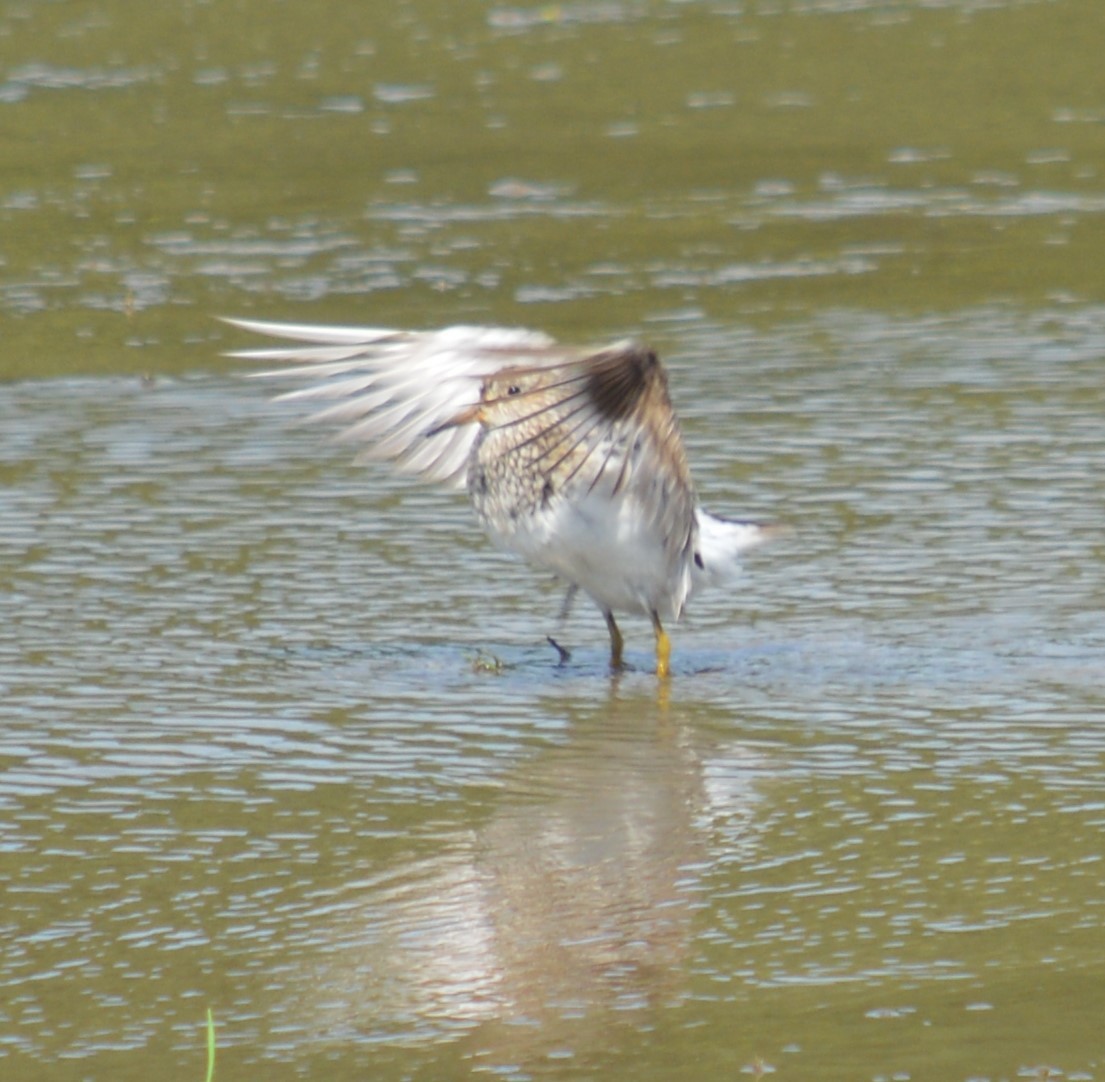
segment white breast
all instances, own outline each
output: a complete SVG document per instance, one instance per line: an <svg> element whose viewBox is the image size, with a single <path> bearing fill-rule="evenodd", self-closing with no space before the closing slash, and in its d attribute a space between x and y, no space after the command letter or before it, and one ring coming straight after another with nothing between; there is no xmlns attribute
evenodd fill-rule
<svg viewBox="0 0 1105 1082"><path fill-rule="evenodd" d="M554 500L548 507L514 521L482 522L492 540L500 547L517 554L536 567L551 571L568 583L574 583L602 609L646 615L655 610L662 619L679 619L690 587L690 559L688 553L669 557L665 538L654 533L654 517L644 513L632 493L612 498L604 491L572 500Z"/></svg>

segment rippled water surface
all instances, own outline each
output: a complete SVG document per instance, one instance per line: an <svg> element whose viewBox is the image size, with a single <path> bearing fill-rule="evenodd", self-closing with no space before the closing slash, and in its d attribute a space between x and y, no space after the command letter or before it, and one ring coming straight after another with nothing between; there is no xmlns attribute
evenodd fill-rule
<svg viewBox="0 0 1105 1082"><path fill-rule="evenodd" d="M0 113L9 134L0 205L0 1078L203 1078L206 1010L215 1017L218 1077L294 1078L917 1079L1105 1078L1105 696L1102 692L1105 339L1100 12L1090 3L590 3L531 6L321 3L308 9L253 0L133 13L118 2L11 5L1 11ZM489 547L462 497L415 487L334 447L218 354L243 340L211 319L217 313L423 326L461 320L538 326L570 339L647 336L667 359L701 497L709 508L788 523L789 535L752 556L740 591L701 597L674 633L673 680L657 685L647 622L625 620L629 671L609 674L602 618L581 602L564 632L574 655L563 667L545 641L561 605L557 588Z"/></svg>

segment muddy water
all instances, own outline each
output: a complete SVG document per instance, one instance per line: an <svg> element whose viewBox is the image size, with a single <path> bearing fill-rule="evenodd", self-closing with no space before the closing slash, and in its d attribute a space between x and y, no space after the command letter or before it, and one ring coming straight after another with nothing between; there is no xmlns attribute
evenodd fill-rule
<svg viewBox="0 0 1105 1082"><path fill-rule="evenodd" d="M1105 943L1102 511L1105 309L1101 304L1100 24L1094 4L590 4L532 7L270 5L188 4L135 19L122 4L13 6L2 12L0 254L0 1071L5 1079L204 1077L204 1014L215 1013L220 1073L271 1078L719 1078L757 1072L804 1078L1101 1078ZM459 320L535 325L569 338L648 336L668 360L701 496L710 508L788 521L791 536L752 557L740 591L704 597L674 634L674 679L658 690L646 624L626 621L629 672L610 676L599 617L580 604L567 629L573 662L560 668L547 644L560 594L483 542L462 497L412 487L300 428L217 353L241 342L209 318L217 313L426 326Z"/></svg>

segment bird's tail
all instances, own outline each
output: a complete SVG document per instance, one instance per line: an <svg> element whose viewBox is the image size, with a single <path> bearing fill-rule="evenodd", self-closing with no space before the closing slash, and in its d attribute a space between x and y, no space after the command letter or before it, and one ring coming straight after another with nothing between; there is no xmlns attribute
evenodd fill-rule
<svg viewBox="0 0 1105 1082"><path fill-rule="evenodd" d="M696 554L692 570L692 590L696 591L705 586L722 586L732 583L740 574L740 557L743 553L787 532L784 526L726 519L697 508L698 532Z"/></svg>

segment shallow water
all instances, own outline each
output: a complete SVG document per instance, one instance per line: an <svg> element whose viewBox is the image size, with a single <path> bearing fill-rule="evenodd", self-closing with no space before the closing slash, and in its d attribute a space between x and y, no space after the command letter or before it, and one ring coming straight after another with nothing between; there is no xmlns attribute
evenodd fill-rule
<svg viewBox="0 0 1105 1082"><path fill-rule="evenodd" d="M0 1073L6 1079L203 1077L205 1010L216 1016L219 1074L273 1078L723 1078L772 1072L802 1078L1102 1078L1105 924L1102 500L1105 327L1102 287L1098 20L1090 4L589 4L472 10L424 2L373 13L334 2L306 16L257 1L227 10L197 3L134 21L119 4L9 7L0 19L9 56L0 104L15 138L0 197L0 313L0 884ZM243 342L211 315L427 325L458 320L536 325L575 340L642 333L666 356L702 500L714 510L787 522L790 536L752 555L739 592L703 596L674 634L673 681L656 685L647 622L625 620L630 670L610 675L602 619L580 602L568 625L569 665L544 643L561 605L558 589L486 544L464 500L356 464L216 353Z"/></svg>

